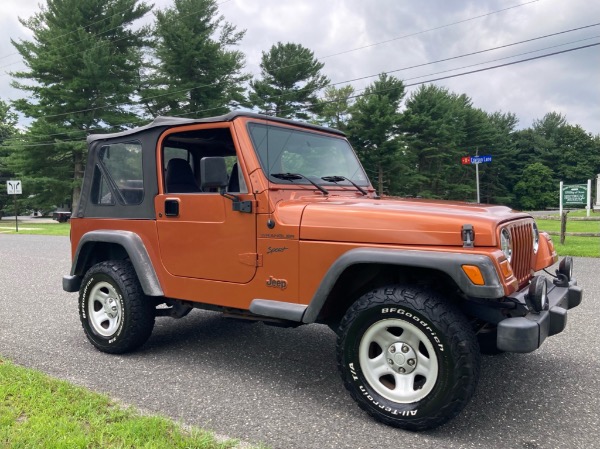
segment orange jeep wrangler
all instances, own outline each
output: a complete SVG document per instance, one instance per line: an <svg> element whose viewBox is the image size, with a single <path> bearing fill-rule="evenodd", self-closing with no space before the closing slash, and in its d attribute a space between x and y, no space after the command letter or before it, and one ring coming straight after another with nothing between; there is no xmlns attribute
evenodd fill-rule
<svg viewBox="0 0 600 449"><path fill-rule="evenodd" d="M245 112L234 112L219 117L199 119L160 117L147 126L113 134L88 136L89 154L80 200L71 217L72 270L62 281L67 292L79 292L79 312L85 335L97 349L111 354L134 350L148 341L157 316L183 317L194 308L222 311L230 316L284 326L323 322L337 333L337 363L346 388L362 409L385 424L413 430L437 427L457 415L471 399L479 377L480 352L533 352L546 338L564 330L569 309L580 304L583 294L572 274L572 258L563 258L552 282L548 276L534 274L558 261L550 236L538 230L532 216L500 206L378 197L344 134L333 129Z"/></svg>

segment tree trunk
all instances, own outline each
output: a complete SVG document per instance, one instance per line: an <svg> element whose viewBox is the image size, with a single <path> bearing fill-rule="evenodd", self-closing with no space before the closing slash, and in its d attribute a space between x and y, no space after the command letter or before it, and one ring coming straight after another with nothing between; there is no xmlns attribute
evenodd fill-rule
<svg viewBox="0 0 600 449"><path fill-rule="evenodd" d="M378 195L381 196L383 195L383 168L381 164L382 163L378 163Z"/></svg>

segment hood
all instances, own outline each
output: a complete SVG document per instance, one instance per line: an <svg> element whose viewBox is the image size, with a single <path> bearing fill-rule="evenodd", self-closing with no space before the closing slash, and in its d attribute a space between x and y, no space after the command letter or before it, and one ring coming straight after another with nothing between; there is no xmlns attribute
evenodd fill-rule
<svg viewBox="0 0 600 449"><path fill-rule="evenodd" d="M294 202L297 209L299 201L304 203L300 232L300 240L311 240L379 244L457 246L463 245L461 233L463 225L468 224L472 225L475 233L475 246L497 246L496 231L498 224L515 219L530 218L528 214L512 211L510 207L429 200L395 199L350 199L331 197L318 200L309 200L301 199L285 201L279 204L284 208Z"/></svg>

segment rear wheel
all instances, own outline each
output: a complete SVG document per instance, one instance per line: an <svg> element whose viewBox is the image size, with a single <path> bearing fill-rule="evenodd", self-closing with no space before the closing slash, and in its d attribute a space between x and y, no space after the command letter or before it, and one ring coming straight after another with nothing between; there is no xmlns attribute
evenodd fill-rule
<svg viewBox="0 0 600 449"><path fill-rule="evenodd" d="M81 286L79 298L79 313L83 328L87 337L94 346L103 352L114 353L123 353L136 349L145 343L150 336L154 325L155 313L153 302L144 294L135 271L130 262L118 260L103 262L95 265L86 273Z"/></svg>
<svg viewBox="0 0 600 449"><path fill-rule="evenodd" d="M422 430L439 426L458 414L468 402L473 394L479 377L479 350L476 338L468 322L462 314L434 292L415 287L389 286L379 288L364 295L350 307L341 323L337 344L339 369L346 387L359 406L377 419L389 425L412 430Z"/></svg>

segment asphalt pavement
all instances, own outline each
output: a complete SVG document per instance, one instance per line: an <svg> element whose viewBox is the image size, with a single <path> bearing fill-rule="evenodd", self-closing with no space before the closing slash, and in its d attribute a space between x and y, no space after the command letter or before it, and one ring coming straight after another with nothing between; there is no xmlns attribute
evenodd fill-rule
<svg viewBox="0 0 600 449"><path fill-rule="evenodd" d="M569 312L567 329L563 333L548 339L540 350L530 354L507 354L483 357L480 382L475 397L463 412L447 425L432 431L413 433L391 428L374 421L356 406L344 389L335 365L335 336L326 326L312 325L291 329L270 327L260 323L251 324L226 318L216 313L195 310L184 319L159 318L152 337L144 347L132 354L120 356L108 355L95 350L83 335L77 312L77 295L62 292L61 277L70 271L70 247L68 238L50 236L0 235L0 354L20 364L107 394L122 402L227 436L249 442L262 442L273 448L305 449L346 448L514 448L519 449L600 448L600 319L596 307L600 298L600 259L575 258L575 274L584 290L584 300L581 306Z"/></svg>

